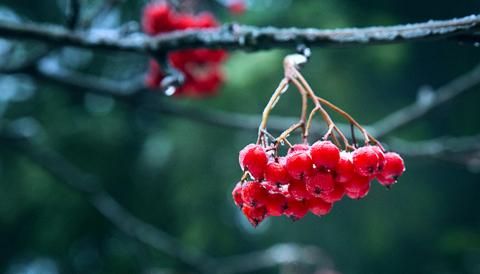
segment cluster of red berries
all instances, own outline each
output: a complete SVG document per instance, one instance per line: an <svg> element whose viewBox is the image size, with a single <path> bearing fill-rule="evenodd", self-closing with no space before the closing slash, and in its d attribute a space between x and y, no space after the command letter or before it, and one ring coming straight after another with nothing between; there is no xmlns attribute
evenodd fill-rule
<svg viewBox="0 0 480 274"><path fill-rule="evenodd" d="M224 77L221 68L221 64L227 58L227 53L223 50L195 49L173 51L168 54L168 61L173 67L183 73L185 80L182 86L176 89L175 95L183 95L199 97L213 95L224 81ZM150 35L156 35L177 30L217 28L219 24L211 13L204 13L196 15L176 12L164 1L147 5L144 10L142 23L144 31ZM155 60L151 60L149 73L146 79L146 84L151 88L158 88L166 74Z"/></svg>
<svg viewBox="0 0 480 274"><path fill-rule="evenodd" d="M371 182L375 177L379 183L389 188L405 170L404 162L398 154L393 152L384 153L383 149L377 146L366 146L358 148L351 152L342 151L330 141L318 141L311 146L298 144L290 148L286 156L282 157L275 157L272 152L259 145L250 144L240 151L239 160L241 168L249 173L253 179L237 183L232 193L236 205L240 208L251 224L255 227L267 217L285 215L296 221L305 216L309 211L315 215L322 216L329 213L334 203L342 199L344 195L356 200L365 197L369 191Z"/></svg>

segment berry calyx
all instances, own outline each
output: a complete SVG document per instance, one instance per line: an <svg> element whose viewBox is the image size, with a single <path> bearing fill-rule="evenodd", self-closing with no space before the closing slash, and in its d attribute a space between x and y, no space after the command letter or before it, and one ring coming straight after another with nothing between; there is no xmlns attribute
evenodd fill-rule
<svg viewBox="0 0 480 274"><path fill-rule="evenodd" d="M306 182L306 189L310 195L311 195L315 197L320 197L322 193L328 193L333 191L334 189L334 182L333 178L331 174L325 171L319 171L314 173L314 175L307 177Z"/></svg>

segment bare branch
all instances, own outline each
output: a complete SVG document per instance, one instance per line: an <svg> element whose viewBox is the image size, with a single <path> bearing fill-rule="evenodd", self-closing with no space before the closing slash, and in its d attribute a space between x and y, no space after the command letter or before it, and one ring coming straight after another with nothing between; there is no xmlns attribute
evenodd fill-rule
<svg viewBox="0 0 480 274"><path fill-rule="evenodd" d="M392 138L391 143L392 147L406 155L412 157L424 157L445 155L460 154L475 152L480 152L480 133L479 135L456 137L450 137L446 136L439 138L429 140L417 141L408 141L397 138Z"/></svg>
<svg viewBox="0 0 480 274"><path fill-rule="evenodd" d="M31 39L53 44L98 49L103 49L153 54L172 50L188 48L215 48L253 50L272 48L291 48L303 43L309 46L328 46L335 47L358 46L409 42L423 40L434 40L450 38L474 32L480 28L480 15L472 15L463 18L403 25L340 29L282 28L267 27L261 28L252 26L226 25L221 28L210 30L191 30L179 31L152 37L137 33L125 36L115 30L77 31L73 32L60 26L41 24L21 24L10 22L0 22L0 36L9 38L24 39Z"/></svg>
<svg viewBox="0 0 480 274"><path fill-rule="evenodd" d="M475 68L463 75L458 77L450 82L439 88L435 91L427 90L421 90L417 99L414 103L388 115L379 121L370 126L374 129L373 134L379 138L419 118L434 108L439 106L462 94L480 83L480 65L477 65Z"/></svg>
<svg viewBox="0 0 480 274"><path fill-rule="evenodd" d="M479 135L456 137L443 137L429 140L417 141L408 141L396 138L391 139L391 146L397 151L408 157L427 157L455 163L466 167L469 171L477 173L480 172L480 133Z"/></svg>

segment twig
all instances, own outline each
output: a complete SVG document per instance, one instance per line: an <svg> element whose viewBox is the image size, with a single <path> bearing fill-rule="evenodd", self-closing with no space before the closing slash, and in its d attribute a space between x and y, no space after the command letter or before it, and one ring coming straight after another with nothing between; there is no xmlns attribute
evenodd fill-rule
<svg viewBox="0 0 480 274"><path fill-rule="evenodd" d="M8 38L23 39L29 39L66 46L73 46L96 49L103 49L155 54L156 53L187 48L215 48L253 50L272 48L291 48L303 43L309 46L328 46L335 47L358 46L411 42L422 40L434 40L445 39L467 34L477 31L480 27L480 15L472 15L467 17L403 25L340 29L284 28L244 26L234 25L208 30L189 30L174 32L154 37L149 37L139 33L126 36L114 30L80 31L71 32L65 28L56 25L38 24L22 24L4 21L0 23L0 36Z"/></svg>
<svg viewBox="0 0 480 274"><path fill-rule="evenodd" d="M448 137L446 136L429 140L417 141L408 141L397 138L391 138L390 145L407 156L416 157L434 156L470 153L480 151L480 133L479 135L456 137Z"/></svg>
<svg viewBox="0 0 480 274"><path fill-rule="evenodd" d="M428 99L423 101L421 96L412 104L388 115L379 121L370 126L374 129L373 134L378 138L382 137L395 130L417 119L425 114L429 111L438 106L449 101L465 92L480 83L480 65L477 65L475 68L463 75L455 79L434 91L430 91L430 95Z"/></svg>

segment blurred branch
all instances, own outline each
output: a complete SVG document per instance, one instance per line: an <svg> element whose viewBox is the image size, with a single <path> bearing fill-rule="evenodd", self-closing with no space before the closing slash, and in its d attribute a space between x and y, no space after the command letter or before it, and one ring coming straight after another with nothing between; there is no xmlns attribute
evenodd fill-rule
<svg viewBox="0 0 480 274"><path fill-rule="evenodd" d="M223 258L213 258L193 248L185 246L178 240L168 234L137 218L123 207L109 194L103 190L97 178L80 170L61 155L45 146L38 145L15 132L8 130L4 124L0 131L0 142L4 144L6 148L13 149L23 154L60 182L64 183L73 190L79 192L107 219L118 229L127 235L143 243L175 258L196 270L202 273L240 273L249 272L264 268L273 267L278 265L301 264L331 269L333 268L333 261L320 249L313 246L305 246L289 243L276 245L264 250L242 255Z"/></svg>
<svg viewBox="0 0 480 274"><path fill-rule="evenodd" d="M333 261L320 249L314 246L304 246L288 243L277 244L265 250L253 252L248 254L237 255L221 259L220 262L221 267L217 268L217 273L241 273L252 272L256 270L270 267L278 265L287 265L300 263L317 267L317 270L324 269L334 269Z"/></svg>
<svg viewBox="0 0 480 274"><path fill-rule="evenodd" d="M170 115L222 127L246 130L257 130L261 118L257 115L253 115L227 112L225 111L200 109L183 105L174 101L149 91L145 90L142 79L138 79L125 81L111 80L69 71L66 69L59 69L45 65L40 64L37 68L29 73L40 79L44 79L49 81L66 87L65 91L76 91L82 93L90 92L99 95L110 96L127 104L132 107L142 107L153 114L161 114ZM272 116L269 122L269 130L273 132L280 132L299 119L295 117L288 117ZM320 123L316 123L312 126L314 130L318 130L323 127Z"/></svg>
<svg viewBox="0 0 480 274"><path fill-rule="evenodd" d="M408 141L396 138L392 138L390 143L395 150L409 157L430 157L466 166L471 172L480 172L480 133L479 135L456 137L443 137L429 140L419 141Z"/></svg>
<svg viewBox="0 0 480 274"><path fill-rule="evenodd" d="M475 151L480 151L480 133L479 135L456 137L443 137L429 140L419 141L407 141L397 138L392 138L391 143L397 150L409 156L418 156L416 157L427 156L448 155L460 153L467 153Z"/></svg>
<svg viewBox="0 0 480 274"><path fill-rule="evenodd" d="M375 130L372 133L379 138L419 118L434 108L451 100L467 91L480 83L480 65L477 66L465 74L460 76L434 91L429 89L420 89L417 99L414 103L388 115L370 126Z"/></svg>
<svg viewBox="0 0 480 274"><path fill-rule="evenodd" d="M195 249L185 246L180 242L166 233L138 219L124 208L108 193L102 190L97 178L81 171L56 152L44 146L39 146L20 136L2 129L0 136L0 141L4 143L5 147L14 149L22 153L33 161L34 163L42 168L59 181L64 183L72 189L83 194L88 201L107 219L116 226L119 230L143 243L152 247L181 261L197 270L201 270L202 265L210 262L211 258Z"/></svg>
<svg viewBox="0 0 480 274"><path fill-rule="evenodd" d="M434 40L445 39L474 32L480 28L480 15L472 15L466 17L404 25L341 29L285 28L245 26L237 25L226 25L218 29L177 31L153 37L138 33L129 35L124 35L115 30L77 31L72 31L56 25L17 23L4 21L0 23L0 37L20 39L28 39L60 45L73 46L96 49L103 49L153 54L173 50L188 48L216 48L253 50L284 47L291 48L303 43L309 46L334 46L338 47L411 42L422 40Z"/></svg>
<svg viewBox="0 0 480 274"><path fill-rule="evenodd" d="M106 14L107 14L118 5L124 2L126 0L106 0L101 3L100 3L97 8L93 10L90 15L86 18L85 18L81 24L80 28L84 28L83 29L91 27L94 21Z"/></svg>

